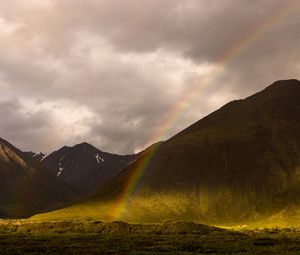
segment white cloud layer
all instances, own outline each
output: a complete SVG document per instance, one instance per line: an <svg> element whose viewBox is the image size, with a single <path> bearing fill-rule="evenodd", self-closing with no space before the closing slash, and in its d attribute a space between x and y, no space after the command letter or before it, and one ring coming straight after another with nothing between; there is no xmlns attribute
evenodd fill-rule
<svg viewBox="0 0 300 255"><path fill-rule="evenodd" d="M299 78L300 56L300 36L298 32L300 25L300 1L275 0L271 1L256 0L252 1L242 0L207 1L203 0L86 0L0 0L0 136L10 141L24 150L40 150L49 152L62 146L87 141L104 150L117 153L131 153L143 148L153 140L153 135L157 132L184 97L192 90L196 91L191 100L185 101L185 106L176 121L163 132L163 137L167 138L230 100L244 97L259 90L278 79Z"/></svg>

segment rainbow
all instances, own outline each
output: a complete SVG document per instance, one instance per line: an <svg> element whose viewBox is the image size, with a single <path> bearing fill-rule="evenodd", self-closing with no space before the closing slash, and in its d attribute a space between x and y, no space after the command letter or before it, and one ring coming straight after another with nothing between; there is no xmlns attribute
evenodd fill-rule
<svg viewBox="0 0 300 255"><path fill-rule="evenodd" d="M293 0L278 8L273 14L273 15L257 26L252 29L247 35L242 38L232 47L221 56L216 63L215 67L211 69L205 77L193 84L191 89L187 91L172 110L168 116L169 116L163 123L161 127L156 131L150 140L149 145L157 141L163 140L168 132L176 123L186 108L195 98L199 93L200 89L207 85L219 75L223 74L224 67L236 58L251 45L257 41L260 37L272 29L273 27L300 7L300 0ZM114 220L121 219L124 212L129 203L131 198L135 192L140 181L149 163L157 151L159 144L156 144L144 158L136 164L129 179L128 179L124 190L121 192L110 213L110 218Z"/></svg>

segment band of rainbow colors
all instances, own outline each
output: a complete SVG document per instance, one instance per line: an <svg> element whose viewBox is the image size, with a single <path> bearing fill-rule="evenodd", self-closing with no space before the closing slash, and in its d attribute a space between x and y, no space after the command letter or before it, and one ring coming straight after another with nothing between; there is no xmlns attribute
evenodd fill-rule
<svg viewBox="0 0 300 255"><path fill-rule="evenodd" d="M164 121L162 126L157 130L150 141L153 142L162 140L171 127L174 126L184 111L187 105L192 102L199 93L202 88L222 73L225 65L227 65L236 58L263 35L269 31L282 20L290 15L300 7L300 0L293 0L285 4L276 10L271 17L252 29L247 35L240 40L220 57L215 66L205 77L192 85L191 89L187 91L171 111L168 118ZM110 213L110 218L114 220L121 219L124 211L130 202L130 199L133 195L149 163L157 151L159 144L156 144L144 158L136 164L129 179L127 181L125 188L119 196Z"/></svg>

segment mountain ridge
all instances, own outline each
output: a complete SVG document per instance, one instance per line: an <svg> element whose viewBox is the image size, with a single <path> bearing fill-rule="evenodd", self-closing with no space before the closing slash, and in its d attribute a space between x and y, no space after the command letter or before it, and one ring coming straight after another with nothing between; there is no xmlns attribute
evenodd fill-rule
<svg viewBox="0 0 300 255"><path fill-rule="evenodd" d="M58 150L50 154L40 162L48 169L50 173L54 175L59 179L66 183L83 195L87 195L92 193L102 185L126 167L136 159L137 155L117 155L101 151L94 146L86 142L85 142L71 146L64 146Z"/></svg>

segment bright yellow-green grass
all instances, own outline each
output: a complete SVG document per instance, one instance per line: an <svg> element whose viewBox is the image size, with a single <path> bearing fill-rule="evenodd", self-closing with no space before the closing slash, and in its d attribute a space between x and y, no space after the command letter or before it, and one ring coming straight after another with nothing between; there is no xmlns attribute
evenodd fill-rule
<svg viewBox="0 0 300 255"><path fill-rule="evenodd" d="M37 220L86 219L106 221L117 220L121 220L129 222L162 222L166 220L197 220L197 211L194 209L199 205L195 204L192 204L192 200L187 195L179 194L167 194L159 195L140 196L131 200L124 208L122 203L121 207L112 202L98 201L89 201L81 203L62 209L34 216L30 219Z"/></svg>
<svg viewBox="0 0 300 255"><path fill-rule="evenodd" d="M177 194L159 193L155 195L141 195L134 198L124 207L116 207L115 203L107 201L90 200L80 203L58 210L33 216L29 220L40 220L44 221L61 220L88 220L109 221L120 220L133 223L160 223L166 221L190 221L212 225L225 226L246 226L250 228L263 227L300 227L300 210L297 206L285 208L268 214L260 215L255 212L251 213L243 214L241 207L239 205L234 213L229 213L235 209L225 204L218 213L214 206L208 203L209 200L203 197L200 202L199 197L193 197L192 195L183 193Z"/></svg>

